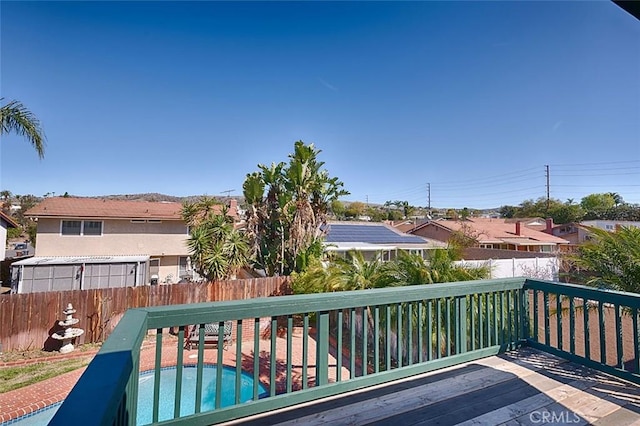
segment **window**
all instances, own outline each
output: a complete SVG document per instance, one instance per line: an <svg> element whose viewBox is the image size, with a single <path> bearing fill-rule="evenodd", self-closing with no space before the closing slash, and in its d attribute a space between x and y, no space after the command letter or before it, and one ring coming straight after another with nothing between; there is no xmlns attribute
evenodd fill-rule
<svg viewBox="0 0 640 426"><path fill-rule="evenodd" d="M64 235L81 236L79 235L97 236L101 236L103 223L102 221L91 221L69 220L62 220L61 225L61 234Z"/></svg>
<svg viewBox="0 0 640 426"><path fill-rule="evenodd" d="M83 226L83 235L102 235L102 222L100 221L84 221Z"/></svg>
<svg viewBox="0 0 640 426"><path fill-rule="evenodd" d="M81 235L81 229L82 223L81 221L71 220L63 220L62 223L61 234L64 235Z"/></svg>

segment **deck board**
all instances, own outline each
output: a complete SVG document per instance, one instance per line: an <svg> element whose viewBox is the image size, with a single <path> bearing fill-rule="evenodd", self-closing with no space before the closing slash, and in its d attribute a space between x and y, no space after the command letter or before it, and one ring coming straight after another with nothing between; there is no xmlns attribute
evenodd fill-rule
<svg viewBox="0 0 640 426"><path fill-rule="evenodd" d="M352 392L246 419L236 422L255 426L279 424L283 425L382 425L391 424L395 426L412 425L537 425L541 424L602 425L640 425L640 387L599 372L534 349L525 348L508 354L491 357L362 390Z"/></svg>

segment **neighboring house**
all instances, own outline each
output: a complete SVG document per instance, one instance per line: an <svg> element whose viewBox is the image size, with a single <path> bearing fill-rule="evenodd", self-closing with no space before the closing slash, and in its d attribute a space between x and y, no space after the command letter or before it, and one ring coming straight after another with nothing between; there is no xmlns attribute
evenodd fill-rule
<svg viewBox="0 0 640 426"><path fill-rule="evenodd" d="M10 216L1 211L0 212L0 241L1 245L0 250L0 261L4 260L5 258L7 239L7 229L12 228L16 228L20 225L14 221Z"/></svg>
<svg viewBox="0 0 640 426"><path fill-rule="evenodd" d="M329 222L326 228L325 250L343 256L348 252L353 250L362 252L366 260L374 260L379 254L385 261L395 259L399 250L404 250L424 256L427 250L446 247L445 243L403 233L384 223L368 222Z"/></svg>
<svg viewBox="0 0 640 426"><path fill-rule="evenodd" d="M573 245L577 245L589 240L590 236L589 227L596 228L608 231L613 232L622 227L633 227L640 228L640 222L636 221L595 220L591 220L578 223L571 223L554 226L551 231L552 235L568 240Z"/></svg>
<svg viewBox="0 0 640 426"><path fill-rule="evenodd" d="M53 280L55 265L63 267L65 277L73 275L84 281L75 283L73 288L93 288L95 284L86 277L89 272L88 264L94 265L99 276L111 275L115 277L111 285L109 280L102 280L100 287L119 286L123 281L127 285L143 285L151 283L174 283L187 278L194 278L186 243L190 231L181 216L182 204L171 202L154 202L65 197L50 197L27 211L25 215L37 221L37 243L34 258L14 263L16 267L42 264L40 273L49 275ZM237 200L231 200L228 214L237 219ZM118 278L122 273L121 267L136 277L122 281ZM139 262L145 266L138 269ZM48 288L52 289L57 287L52 284ZM77 258L84 262L76 262Z"/></svg>
<svg viewBox="0 0 640 426"><path fill-rule="evenodd" d="M461 233L476 240L476 247L492 249L513 250L531 252L543 252L550 253L558 251L561 245L568 244L567 240L524 226L521 222L509 223L502 219L470 218L463 221L445 220L429 221L414 228L410 233L424 237L446 242L456 233Z"/></svg>

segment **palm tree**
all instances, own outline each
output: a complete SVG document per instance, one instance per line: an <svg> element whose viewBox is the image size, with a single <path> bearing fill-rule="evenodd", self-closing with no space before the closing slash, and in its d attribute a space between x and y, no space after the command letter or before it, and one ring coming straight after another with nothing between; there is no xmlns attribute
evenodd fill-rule
<svg viewBox="0 0 640 426"><path fill-rule="evenodd" d="M581 268L580 274L585 284L593 286L628 292L640 293L640 229L633 227L622 227L615 232L610 232L596 228L589 228L592 239L579 247L577 254L571 257L577 267Z"/></svg>
<svg viewBox="0 0 640 426"><path fill-rule="evenodd" d="M36 150L40 158L44 158L45 137L39 121L35 115L30 111L19 101L13 100L0 107L0 135L14 133L27 139L33 146ZM4 98L0 98L0 102L4 101Z"/></svg>
<svg viewBox="0 0 640 426"><path fill-rule="evenodd" d="M246 237L233 227L232 219L228 216L225 208L221 208L219 214L214 207L216 203L209 198L205 198L195 203L184 203L182 210L183 219L190 227L190 238L186 241L194 267L199 274L210 280L215 280L235 278L239 269L249 264L250 249Z"/></svg>

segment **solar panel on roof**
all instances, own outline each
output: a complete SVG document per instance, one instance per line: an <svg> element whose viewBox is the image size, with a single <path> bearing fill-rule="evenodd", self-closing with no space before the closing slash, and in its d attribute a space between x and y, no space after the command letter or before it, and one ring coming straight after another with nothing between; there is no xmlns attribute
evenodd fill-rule
<svg viewBox="0 0 640 426"><path fill-rule="evenodd" d="M326 242L363 242L377 244L391 244L406 243L423 244L426 242L419 237L411 235L403 235L393 231L385 226L368 225L330 224L328 234L326 237Z"/></svg>

